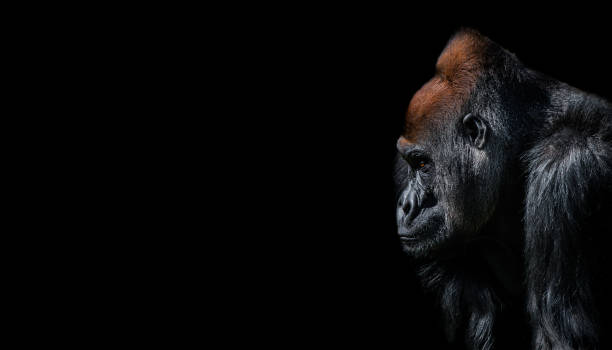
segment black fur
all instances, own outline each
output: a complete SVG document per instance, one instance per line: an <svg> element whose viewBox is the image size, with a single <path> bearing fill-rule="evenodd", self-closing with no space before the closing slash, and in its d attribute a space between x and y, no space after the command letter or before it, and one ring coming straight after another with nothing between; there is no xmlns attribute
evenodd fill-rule
<svg viewBox="0 0 612 350"><path fill-rule="evenodd" d="M395 175L400 197L398 224L406 251L418 260L423 285L438 296L448 338L454 344L462 340L471 349L514 348L523 341L534 349L604 349L610 347L610 291L607 286L609 245L612 233L612 104L527 68L515 56L484 37L488 44L481 74L469 98L451 119L457 121L438 127L416 146L400 147ZM470 142L470 131L461 123L468 112L478 116L486 128L486 139L482 150ZM415 219L407 219L407 208L420 209ZM413 164L425 158L427 166L420 169ZM411 195L415 202L405 203Z"/></svg>

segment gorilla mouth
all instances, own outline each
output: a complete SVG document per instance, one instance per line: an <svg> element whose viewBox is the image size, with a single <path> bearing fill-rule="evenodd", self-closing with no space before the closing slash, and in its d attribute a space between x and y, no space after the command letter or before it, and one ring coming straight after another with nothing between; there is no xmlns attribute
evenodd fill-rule
<svg viewBox="0 0 612 350"><path fill-rule="evenodd" d="M427 238L431 236L435 236L438 231L439 231L443 221L441 220L442 216L438 212L435 207L433 208L423 208L413 221L408 224L403 220L398 226L398 233L401 241L405 243L413 243Z"/></svg>

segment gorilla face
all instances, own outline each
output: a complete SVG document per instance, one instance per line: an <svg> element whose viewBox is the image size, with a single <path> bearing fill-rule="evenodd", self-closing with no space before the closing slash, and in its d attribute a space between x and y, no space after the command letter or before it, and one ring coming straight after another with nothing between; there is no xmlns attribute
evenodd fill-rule
<svg viewBox="0 0 612 350"><path fill-rule="evenodd" d="M432 158L432 153L424 147L414 146L408 146L403 136L398 142L399 157L397 161L396 180L401 189L397 205L397 221L398 231L405 250L411 253L416 254L430 250L446 239L449 231L443 207L435 188L436 178L436 164Z"/></svg>
<svg viewBox="0 0 612 350"><path fill-rule="evenodd" d="M505 164L497 155L504 148L489 140L494 134L489 118L493 112L483 108L476 108L474 91L482 71L482 63L480 59L488 44L487 39L470 33L462 33L452 39L442 53L436 65L436 75L413 96L406 115L406 130L397 143L398 155L396 163L395 179L398 190L397 215L398 233L405 249L410 255L421 256L431 254L451 242L475 235L490 218L496 206L500 184ZM495 162L489 160L495 156Z"/></svg>
<svg viewBox="0 0 612 350"><path fill-rule="evenodd" d="M398 153L395 177L398 189L397 214L398 233L406 251L417 256L429 253L451 241L469 237L477 233L491 216L498 197L497 193L499 173L502 167L494 167L485 147L486 136L490 129L484 119L469 113L444 129L437 128L434 134L418 143L409 143L403 135L397 142Z"/></svg>

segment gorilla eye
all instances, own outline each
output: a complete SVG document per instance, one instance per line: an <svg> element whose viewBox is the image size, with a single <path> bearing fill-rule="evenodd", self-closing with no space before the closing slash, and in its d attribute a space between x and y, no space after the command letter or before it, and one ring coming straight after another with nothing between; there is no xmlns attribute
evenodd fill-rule
<svg viewBox="0 0 612 350"><path fill-rule="evenodd" d="M422 159L416 162L416 167L419 171L420 170L424 171L428 169L428 162L426 160Z"/></svg>
<svg viewBox="0 0 612 350"><path fill-rule="evenodd" d="M429 162L426 156L422 154L419 152L411 152L405 156L406 161L410 164L413 169L420 170L427 170L428 168Z"/></svg>

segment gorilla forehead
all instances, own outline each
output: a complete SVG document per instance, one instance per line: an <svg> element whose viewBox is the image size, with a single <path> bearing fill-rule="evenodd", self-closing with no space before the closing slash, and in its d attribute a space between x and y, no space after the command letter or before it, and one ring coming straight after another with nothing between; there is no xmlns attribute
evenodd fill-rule
<svg viewBox="0 0 612 350"><path fill-rule="evenodd" d="M462 106L466 103L470 96L482 71L482 63L486 48L490 45L489 39L472 30L462 30L452 37L439 57L436 66L436 73L413 97L409 105L406 117L406 128L403 142L411 144L421 142L427 135L431 131L441 124L451 123L453 117L459 114Z"/></svg>

